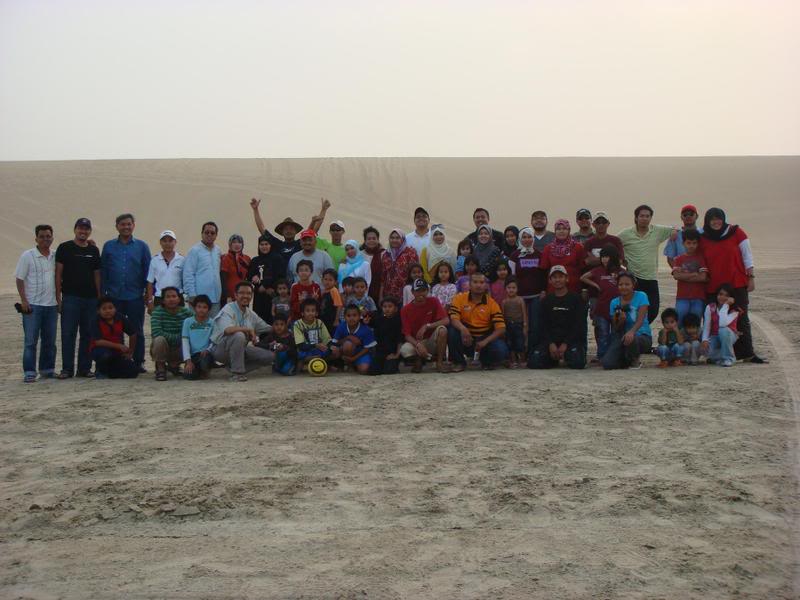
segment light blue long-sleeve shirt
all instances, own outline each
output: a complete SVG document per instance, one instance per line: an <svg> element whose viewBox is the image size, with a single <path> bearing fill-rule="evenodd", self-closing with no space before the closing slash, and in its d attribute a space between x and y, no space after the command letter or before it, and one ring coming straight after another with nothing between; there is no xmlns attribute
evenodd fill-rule
<svg viewBox="0 0 800 600"><path fill-rule="evenodd" d="M150 249L144 241L132 237L127 243L123 243L119 238L110 240L104 244L101 256L101 286L103 294L118 300L133 300L143 298L146 283L146 279L151 259Z"/></svg>
<svg viewBox="0 0 800 600"><path fill-rule="evenodd" d="M183 265L183 289L188 298L203 294L208 296L213 304L220 302L222 291L220 272L221 250L215 245L209 248L200 242L192 247L186 256Z"/></svg>

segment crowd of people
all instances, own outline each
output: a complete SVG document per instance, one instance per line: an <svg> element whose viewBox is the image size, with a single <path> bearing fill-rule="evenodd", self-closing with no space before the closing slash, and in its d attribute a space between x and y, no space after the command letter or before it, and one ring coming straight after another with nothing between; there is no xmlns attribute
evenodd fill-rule
<svg viewBox="0 0 800 600"><path fill-rule="evenodd" d="M657 353L660 368L705 362L730 367L738 360L763 363L754 351L748 315L749 294L756 284L753 257L747 234L718 208L707 209L700 227L695 205L682 207L680 228L653 224L653 208L643 204L634 210L634 224L612 236L606 212L577 211L575 232L567 219L558 218L550 231L546 211L534 210L528 226L493 229L487 208L473 210L474 231L461 241L450 241L444 224L431 224L428 211L420 206L413 213L414 230L391 229L383 247L379 230L371 226L363 230L361 240L345 239L346 225L338 219L329 223L329 240L318 235L332 204L325 200L306 228L289 217L268 229L260 212L260 200L249 201L259 236L256 256L246 255L243 235L229 235L227 253L216 246L219 228L212 220L202 225L200 239L184 256L177 251L177 236L170 228L160 232L160 251L153 256L146 242L134 237L135 217L128 213L116 217L117 236L97 248L88 217L76 220L73 238L51 251L55 233L50 225L35 226L35 247L21 254L15 275L24 332L23 369L25 383L55 377L134 378L145 372L145 315L150 314L150 352L157 380L208 378L214 368L225 367L233 381L246 381L249 370L268 365L279 375L300 374L312 359L324 359L331 369L374 375L396 374L404 364L417 373L429 362L440 372L461 372L470 364L484 368L583 368L594 362L606 369L638 368L643 354ZM678 288L674 304L659 314L661 302L657 273L662 247ZM60 314L62 369L56 374L56 331ZM597 355L588 358L589 322L593 324ZM654 346L652 325L660 317L662 326Z"/></svg>

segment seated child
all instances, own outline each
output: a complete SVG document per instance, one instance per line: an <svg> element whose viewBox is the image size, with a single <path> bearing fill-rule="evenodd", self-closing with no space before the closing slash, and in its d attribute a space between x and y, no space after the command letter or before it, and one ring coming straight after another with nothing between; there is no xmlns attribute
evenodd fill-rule
<svg viewBox="0 0 800 600"><path fill-rule="evenodd" d="M468 292L469 288L470 276L480 270L480 262L475 256L466 256L464 263L464 268L465 270L463 275L459 277L456 283L457 293Z"/></svg>
<svg viewBox="0 0 800 600"><path fill-rule="evenodd" d="M184 378L188 380L205 379L209 377L213 362L213 357L210 349L210 338L213 328L213 324L209 316L211 305L210 297L204 294L194 297L194 315L184 319L182 326L182 356L184 363Z"/></svg>
<svg viewBox="0 0 800 600"><path fill-rule="evenodd" d="M702 339L702 350L707 353L709 363L718 364L724 367L732 367L736 360L733 346L738 338L737 322L742 310L735 306L734 289L730 284L725 283L721 285L717 293L716 303L711 303L706 307L705 312Z"/></svg>
<svg viewBox="0 0 800 600"><path fill-rule="evenodd" d="M356 277L353 283L353 294L345 298L345 307L352 304L357 306L360 310L361 316L363 322L369 324L373 314L378 310L374 300L367 294L368 286L365 278Z"/></svg>
<svg viewBox="0 0 800 600"><path fill-rule="evenodd" d="M291 315L291 298L289 284L284 280L279 280L276 284L276 295L273 299L272 308L272 316L274 317L279 314L287 315Z"/></svg>
<svg viewBox="0 0 800 600"><path fill-rule="evenodd" d="M372 320L371 324L377 343L374 350L371 372L372 375L395 374L399 372L400 348L404 339L401 329L401 320L399 310L399 302L395 297L387 296L381 300L381 309Z"/></svg>
<svg viewBox="0 0 800 600"><path fill-rule="evenodd" d="M344 309L344 321L339 324L332 341L341 348L341 358L346 368L352 365L358 373L365 375L369 373L372 360L371 351L377 344L373 333L369 326L361 322L361 312L357 306L350 304Z"/></svg>
<svg viewBox="0 0 800 600"><path fill-rule="evenodd" d="M689 313L684 317L683 324L684 350L684 356L690 365L698 365L700 357L703 353L701 341L701 320L699 316L693 313Z"/></svg>
<svg viewBox="0 0 800 600"><path fill-rule="evenodd" d="M332 336L342 318L343 301L338 288L338 276L335 269L327 269L323 272L322 281L323 287L320 302L320 317L327 327Z"/></svg>
<svg viewBox="0 0 800 600"><path fill-rule="evenodd" d="M290 295L291 297L291 312L293 321L301 317L301 305L307 299L319 300L321 296L321 288L312 278L314 266L312 261L304 259L298 262L296 266L296 270L298 281L292 284Z"/></svg>
<svg viewBox="0 0 800 600"><path fill-rule="evenodd" d="M458 292L457 288L455 284L456 279L451 265L446 261L442 261L436 267L433 277L431 295L439 300L443 307L448 310L453 299Z"/></svg>
<svg viewBox="0 0 800 600"><path fill-rule="evenodd" d="M288 376L296 374L297 358L297 350L294 337L288 327L288 317L283 314L278 314L273 321L272 330L263 336L257 345L274 352L275 356L272 366L273 372Z"/></svg>
<svg viewBox="0 0 800 600"><path fill-rule="evenodd" d="M526 361L525 347L528 336L528 313L525 301L518 294L518 287L517 280L512 276L504 279L506 290L506 297L502 304L503 315L506 323L506 341L510 354L509 367L514 368L523 367Z"/></svg>
<svg viewBox="0 0 800 600"><path fill-rule="evenodd" d="M140 372L138 366L132 359L137 337L136 331L125 318L117 314L116 309L111 298L103 297L98 302L98 319L92 323L89 351L96 364L96 379L117 378L136 378ZM128 334L128 346L124 342L124 334Z"/></svg>
<svg viewBox="0 0 800 600"><path fill-rule="evenodd" d="M162 303L156 307L151 316L151 331L152 339L150 351L151 356L155 363L155 380L160 381L167 381L167 369L175 376L182 375L180 368L182 360L182 336L183 324L186 319L192 316L192 312L182 305L182 299L177 288L173 287L166 287L161 289L162 295Z"/></svg>
<svg viewBox="0 0 800 600"><path fill-rule="evenodd" d="M661 313L662 328L658 336L658 343L657 352L661 360L659 367L664 368L670 366L678 366L682 365L681 358L683 356L685 340L678 324L678 314L676 310L672 308L667 308Z"/></svg>
<svg viewBox="0 0 800 600"><path fill-rule="evenodd" d="M414 296L412 290L412 285L415 280L424 278L424 271L422 265L419 263L412 263L408 268L408 275L406 284L403 289L402 298L402 305L405 306L414 301Z"/></svg>
<svg viewBox="0 0 800 600"><path fill-rule="evenodd" d="M318 306L317 301L312 298L308 298L301 303L301 317L293 323L294 340L297 350L297 355L302 367L306 366L309 360L315 357L335 359L339 357L339 348L330 345L331 337L324 323L317 318Z"/></svg>

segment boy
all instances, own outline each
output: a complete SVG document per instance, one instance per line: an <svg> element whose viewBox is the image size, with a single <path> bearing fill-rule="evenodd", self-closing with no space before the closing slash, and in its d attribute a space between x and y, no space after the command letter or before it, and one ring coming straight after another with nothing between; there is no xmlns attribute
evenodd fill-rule
<svg viewBox="0 0 800 600"><path fill-rule="evenodd" d="M273 318L280 314L287 316L291 315L291 297L288 283L284 280L278 280L276 283L276 295L273 301L271 310Z"/></svg>
<svg viewBox="0 0 800 600"><path fill-rule="evenodd" d="M167 368L175 376L181 376L180 365L182 358L182 332L184 320L192 316L192 312L180 304L182 299L177 288L169 286L161 289L161 304L154 309L151 318L151 329L152 339L150 351L151 356L155 363L155 381L167 381Z"/></svg>
<svg viewBox="0 0 800 600"><path fill-rule="evenodd" d="M346 302L348 298L354 295L354 289L353 289L355 278L353 277L346 277L342 280L341 289L341 294L345 301Z"/></svg>
<svg viewBox="0 0 800 600"><path fill-rule="evenodd" d="M661 361L658 367L665 368L669 366L682 366L681 357L683 356L685 339L678 325L678 314L676 310L672 308L666 308L661 315L661 319L663 327L658 336L658 346L657 351Z"/></svg>
<svg viewBox="0 0 800 600"><path fill-rule="evenodd" d="M275 358L272 367L273 372L283 375L290 376L296 374L297 352L294 338L288 327L287 315L279 314L273 319L272 331L263 337L258 345L267 348L275 353Z"/></svg>
<svg viewBox="0 0 800 600"><path fill-rule="evenodd" d="M689 313L684 317L683 324L684 350L683 356L687 359L690 365L698 365L699 359L704 353L702 349L701 334L701 320L695 313Z"/></svg>
<svg viewBox="0 0 800 600"><path fill-rule="evenodd" d="M340 353L338 347L330 345L331 337L323 322L317 318L318 306L316 300L308 298L301 303L301 318L295 321L293 327L294 340L298 351L297 355L302 367L305 367L310 360L315 357L337 359Z"/></svg>
<svg viewBox="0 0 800 600"><path fill-rule="evenodd" d="M323 284L322 295L320 302L320 317L327 327L330 334L333 335L338 325L342 319L342 313L343 301L338 289L338 277L335 269L326 269L323 273L322 280Z"/></svg>
<svg viewBox="0 0 800 600"><path fill-rule="evenodd" d="M502 304L503 315L506 323L506 340L510 353L509 367L513 368L522 367L524 363L525 351L525 344L528 337L528 313L525 302L518 294L518 282L512 275L505 280L506 297Z"/></svg>
<svg viewBox="0 0 800 600"><path fill-rule="evenodd" d="M399 312L399 302L395 297L387 296L381 302L381 310L371 322L373 330L377 343L373 356L371 374L375 375L386 374L397 374L399 370L399 354L403 339L401 328L401 320Z"/></svg>
<svg viewBox="0 0 800 600"><path fill-rule="evenodd" d="M93 322L89 350L96 365L96 379L135 378L139 375L139 366L133 361L133 355L137 339L136 329L123 317L117 314L113 301L110 297L103 297L98 302L98 318ZM124 334L128 334L128 346L124 342Z"/></svg>
<svg viewBox="0 0 800 600"><path fill-rule="evenodd" d="M374 300L367 294L368 288L366 280L360 277L355 277L353 283L353 295L345 298L345 306L356 305L360 310L362 321L368 324L373 315L378 310Z"/></svg>
<svg viewBox="0 0 800 600"><path fill-rule="evenodd" d="M706 284L709 279L709 272L703 256L698 251L700 235L696 229L688 229L683 231L683 242L686 252L673 259L672 275L677 281L676 308L678 324L682 325L687 314L694 314L702 319L705 306L706 290Z"/></svg>
<svg viewBox="0 0 800 600"><path fill-rule="evenodd" d="M307 299L319 300L321 296L321 289L319 285L312 280L314 265L312 261L304 259L297 263L296 270L298 281L291 286L290 301L293 321L301 318L301 305Z"/></svg>
<svg viewBox="0 0 800 600"><path fill-rule="evenodd" d="M358 373L365 375L369 373L372 360L371 351L377 344L371 328L361 322L361 312L357 305L349 304L344 311L344 321L339 325L331 342L341 347L341 357L345 368L352 365Z"/></svg>
<svg viewBox="0 0 800 600"><path fill-rule="evenodd" d="M184 378L190 380L205 379L209 377L213 363L213 359L210 350L210 338L213 328L209 315L212 303L207 295L201 294L194 297L194 315L187 318L183 321L181 337L182 337L182 355L184 362Z"/></svg>

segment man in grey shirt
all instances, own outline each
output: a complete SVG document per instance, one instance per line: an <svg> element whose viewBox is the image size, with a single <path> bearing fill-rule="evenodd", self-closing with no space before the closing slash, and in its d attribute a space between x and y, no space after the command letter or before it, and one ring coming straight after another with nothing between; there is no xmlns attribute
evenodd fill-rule
<svg viewBox="0 0 800 600"><path fill-rule="evenodd" d="M334 268L333 262L328 252L316 249L316 232L312 229L306 229L301 232L300 237L301 251L293 254L288 264L287 275L287 280L290 284L297 281L296 268L300 260L309 260L313 263L314 267L312 274L312 280L319 285L321 285L322 275L325 269Z"/></svg>
<svg viewBox="0 0 800 600"><path fill-rule="evenodd" d="M533 245L536 250L543 251L545 247L552 242L555 238L554 232L547 230L548 218L546 212L542 210L535 210L531 216L531 225L534 231L534 241Z"/></svg>

